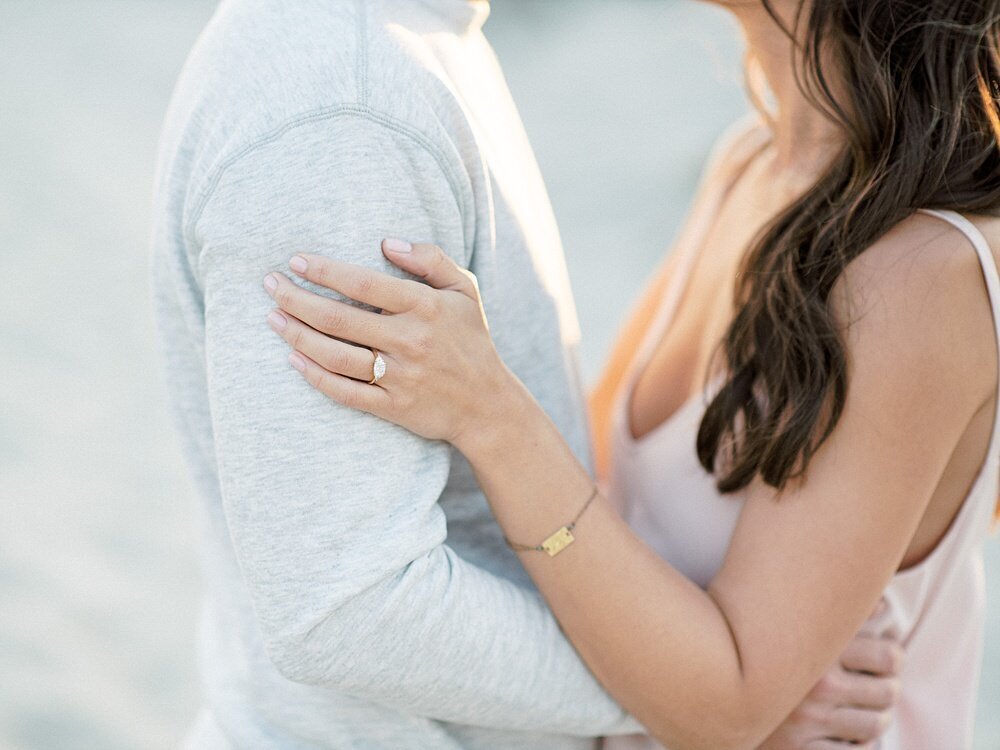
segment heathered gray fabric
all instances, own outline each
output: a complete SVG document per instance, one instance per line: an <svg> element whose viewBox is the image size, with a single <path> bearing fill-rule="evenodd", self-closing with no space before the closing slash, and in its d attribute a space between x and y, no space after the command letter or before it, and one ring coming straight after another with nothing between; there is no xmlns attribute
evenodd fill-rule
<svg viewBox="0 0 1000 750"><path fill-rule="evenodd" d="M201 507L205 600L200 627L204 709L187 742L193 748L584 748L595 743L586 737L638 729L587 672L502 538L465 461L445 443L426 441L376 418L339 407L314 390L287 364L287 347L265 324L272 303L260 285L266 271L284 270L295 251L321 253L387 270L378 245L387 235L435 242L477 273L497 346L586 462L588 440L575 360L578 334L556 228L540 177L494 56L480 31L488 6L459 0L231 0L224 2L185 66L167 118L161 146L154 215L152 280L168 387Z"/></svg>

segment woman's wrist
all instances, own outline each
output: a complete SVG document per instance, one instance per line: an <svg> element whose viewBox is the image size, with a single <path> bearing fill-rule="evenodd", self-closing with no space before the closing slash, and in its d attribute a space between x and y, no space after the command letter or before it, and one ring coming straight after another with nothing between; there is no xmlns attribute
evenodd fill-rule
<svg viewBox="0 0 1000 750"><path fill-rule="evenodd" d="M503 455L517 438L524 435L524 427L534 419L546 417L540 406L523 384L510 370L503 366L496 379L489 387L483 389L481 398L461 433L452 442L473 466L478 468Z"/></svg>
<svg viewBox="0 0 1000 750"><path fill-rule="evenodd" d="M454 444L467 458L505 536L513 541L512 546L521 551L534 550L561 531L571 533L582 502L591 505L594 488L593 479L579 461L552 420L523 384L509 370L506 383L493 390L482 389L492 395L471 423L472 429Z"/></svg>

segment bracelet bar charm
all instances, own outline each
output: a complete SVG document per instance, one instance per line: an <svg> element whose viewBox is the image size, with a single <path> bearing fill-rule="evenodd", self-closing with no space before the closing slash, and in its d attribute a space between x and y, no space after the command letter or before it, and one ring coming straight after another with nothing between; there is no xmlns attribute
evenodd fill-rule
<svg viewBox="0 0 1000 750"><path fill-rule="evenodd" d="M571 530L564 526L542 542L541 547L550 557L554 557L571 545L575 540Z"/></svg>
<svg viewBox="0 0 1000 750"><path fill-rule="evenodd" d="M517 552L544 552L550 557L555 557L575 542L576 538L573 533L578 523L585 512L599 495L599 486L594 485L591 495L571 523L562 527L538 545L525 545L513 542L505 537L507 544Z"/></svg>

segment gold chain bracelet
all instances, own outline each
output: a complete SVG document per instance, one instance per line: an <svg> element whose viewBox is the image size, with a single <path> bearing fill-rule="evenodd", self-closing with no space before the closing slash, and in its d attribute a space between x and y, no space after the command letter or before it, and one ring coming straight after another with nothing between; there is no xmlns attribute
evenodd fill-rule
<svg viewBox="0 0 1000 750"><path fill-rule="evenodd" d="M595 484L591 495L571 523L559 529L540 544L533 546L518 544L504 538L508 545L517 552L546 552L550 557L554 557L571 545L575 540L573 533L580 519L597 497L599 493L599 487Z"/></svg>

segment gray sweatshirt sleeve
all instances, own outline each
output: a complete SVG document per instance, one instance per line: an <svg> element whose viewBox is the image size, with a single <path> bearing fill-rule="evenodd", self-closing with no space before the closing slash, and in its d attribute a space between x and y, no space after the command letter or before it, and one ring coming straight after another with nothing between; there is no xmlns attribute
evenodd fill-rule
<svg viewBox="0 0 1000 750"><path fill-rule="evenodd" d="M456 723L584 736L635 732L641 729L602 689L568 643L540 596L462 560L447 546L445 516L437 503L449 473L451 449L446 443L428 441L370 415L342 408L308 386L287 362L288 347L266 326L266 314L274 305L261 286L267 271L287 269L287 259L298 250L324 254L390 271L379 250L382 237L392 236L435 241L462 261L465 247L462 213L439 161L415 138L360 114L303 122L243 153L218 173L193 221L189 238L194 273L203 290L208 384L218 469L229 530L269 653L280 672L293 681L326 686L409 713Z"/></svg>

